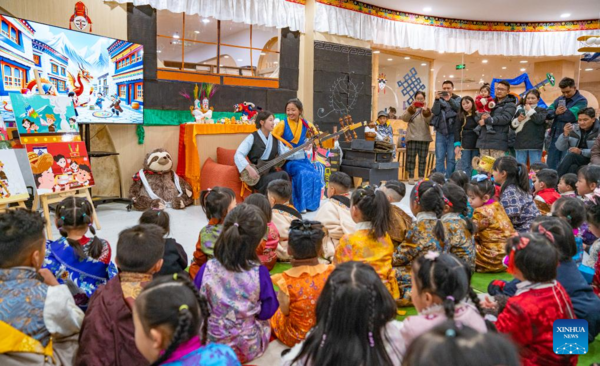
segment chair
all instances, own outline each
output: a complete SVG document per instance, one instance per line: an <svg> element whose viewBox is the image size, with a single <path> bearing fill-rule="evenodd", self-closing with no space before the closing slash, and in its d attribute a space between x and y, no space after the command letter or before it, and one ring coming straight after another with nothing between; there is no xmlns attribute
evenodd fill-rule
<svg viewBox="0 0 600 366"><path fill-rule="evenodd" d="M242 183L240 179L240 175L234 161L235 150L230 149L226 149L219 147L217 150L217 161L215 162L212 158L208 158L205 162L201 170L201 189L204 190L217 186L229 188L233 190L236 196L236 200L239 204L252 192L247 189L242 190Z"/></svg>

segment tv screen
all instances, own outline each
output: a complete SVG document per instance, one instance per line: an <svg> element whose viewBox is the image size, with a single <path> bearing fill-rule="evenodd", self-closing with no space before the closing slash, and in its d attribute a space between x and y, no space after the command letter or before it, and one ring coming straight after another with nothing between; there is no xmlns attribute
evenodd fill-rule
<svg viewBox="0 0 600 366"><path fill-rule="evenodd" d="M35 71L38 71L41 95L68 96L74 101L76 123L129 124L143 124L143 46L125 41L56 27L16 18L0 15L0 63L2 79L0 83L0 110L5 121L15 121L10 94L17 93L28 95L39 94Z"/></svg>

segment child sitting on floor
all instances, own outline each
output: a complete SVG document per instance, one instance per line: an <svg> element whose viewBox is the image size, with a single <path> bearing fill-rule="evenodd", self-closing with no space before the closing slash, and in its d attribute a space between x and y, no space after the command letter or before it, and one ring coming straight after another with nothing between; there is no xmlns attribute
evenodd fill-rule
<svg viewBox="0 0 600 366"><path fill-rule="evenodd" d="M445 174L443 173L435 172L431 174L428 179L429 180L438 184L441 186L445 184L446 182Z"/></svg>
<svg viewBox="0 0 600 366"><path fill-rule="evenodd" d="M108 242L97 237L92 223L93 206L86 198L72 196L61 201L56 208L56 224L62 237L55 241L47 241L43 268L49 269L61 284L66 284L74 297L76 303L82 310L86 310L91 297L98 287L104 284L117 274L117 269L111 260L111 248ZM88 230L94 237L86 237Z"/></svg>
<svg viewBox="0 0 600 366"><path fill-rule="evenodd" d="M300 220L294 220L290 226L288 251L291 257L292 268L280 274L272 275L272 282L279 287L278 297L279 309L271 319L270 323L274 334L285 346L292 347L305 339L307 333L316 325L316 303L328 277L335 267L327 264L319 264L319 257L322 247L322 242L325 235L322 224L316 221Z"/></svg>
<svg viewBox="0 0 600 366"><path fill-rule="evenodd" d="M386 181L384 186L380 188L385 194L391 204L391 224L388 232L391 238L395 248L397 248L404 240L408 231L413 225L413 221L412 217L402 210L399 206L400 203L405 196L406 190L404 183L396 180Z"/></svg>
<svg viewBox="0 0 600 366"><path fill-rule="evenodd" d="M400 324L396 319L396 306L392 297L372 267L360 262L347 262L338 266L330 275L317 302L316 309L317 324L307 336L305 341L296 345L290 352L283 356L282 365L286 366L317 365L387 365L400 366L400 353L397 345L400 340L399 330Z"/></svg>
<svg viewBox="0 0 600 366"><path fill-rule="evenodd" d="M369 187L356 189L351 196L351 215L356 224L356 233L343 236L336 250L333 263L337 265L350 261L360 261L371 265L379 275L381 279L392 295L395 300L399 297L398 283L392 265L392 258L394 247L388 233L390 222L390 204L383 192L374 190Z"/></svg>
<svg viewBox="0 0 600 366"><path fill-rule="evenodd" d="M581 228L586 218L586 211L584 203L579 198L573 197L567 197L563 196L552 205L552 216L559 217L569 224L572 229L572 232L575 238L576 248L576 253L573 259L577 266L580 266L582 262L584 249L583 240L581 236Z"/></svg>
<svg viewBox="0 0 600 366"><path fill-rule="evenodd" d="M445 231L445 242L443 248L443 252L452 254L466 263L473 272L475 269L475 262L476 252L473 234L474 228L472 221L468 217L468 208L467 204L468 200L466 193L462 188L452 183L446 183L442 188L446 204L442 220Z"/></svg>
<svg viewBox="0 0 600 366"><path fill-rule="evenodd" d="M600 266L599 257L600 249L600 196L594 196L589 198L586 204L586 214L588 226L588 230L597 237L599 237L589 248L588 255L584 255L583 261L580 269L583 273L588 274L587 278L589 282L589 277L596 277L591 275L592 273L597 274ZM597 284L593 283L596 292L598 291Z"/></svg>
<svg viewBox="0 0 600 366"><path fill-rule="evenodd" d="M529 179L530 187L531 192L534 192L534 186L536 178L536 174L543 169L547 169L549 168L547 164L541 162L537 162L530 165L530 170L528 175Z"/></svg>
<svg viewBox="0 0 600 366"><path fill-rule="evenodd" d="M98 366L107 365L142 365L147 364L143 356L135 347L133 315L132 314L134 302L142 290L161 269L165 247L164 231L161 227L151 224L143 224L125 230L120 233L117 245L116 262L121 272L104 286L99 288L91 299L83 324L80 337L80 347L75 364L80 365Z"/></svg>
<svg viewBox="0 0 600 366"><path fill-rule="evenodd" d="M562 319L575 319L575 314L569 296L561 284L556 281L557 269L559 262L559 255L557 249L552 243L554 239L550 232L545 230L544 234L528 233L513 237L507 242L506 249L508 255L508 272L513 274L516 279L523 281L519 285L515 296L509 298L503 310L499 315L495 324L499 332L509 335L520 348L520 355L523 365L576 365L578 355L556 354L553 349L553 325L555 320Z"/></svg>
<svg viewBox="0 0 600 366"><path fill-rule="evenodd" d="M189 273L192 279L195 277L201 266L214 257L214 246L218 237L222 231L223 222L226 216L236 205L236 200L234 192L230 188L222 187L216 187L201 192L200 197L201 206L209 221L207 225L201 229L194 253L194 257L189 269Z"/></svg>
<svg viewBox="0 0 600 366"><path fill-rule="evenodd" d="M154 224L160 227L164 230L165 240L165 249L163 259L163 264L159 272L156 273L155 276L170 275L184 271L187 267L188 263L187 255L183 247L173 238L167 238L170 232L170 216L165 210L156 210L150 209L143 213L139 220L139 224Z"/></svg>
<svg viewBox="0 0 600 366"><path fill-rule="evenodd" d="M516 159L510 156L503 156L495 161L493 167L493 176L496 183L501 185L500 201L512 223L514 228L517 232L522 233L529 231L531 223L540 213L533 200L529 192L530 188L527 173L527 169L525 165L517 162Z"/></svg>
<svg viewBox="0 0 600 366"><path fill-rule="evenodd" d="M193 284L187 277L174 275L174 277L163 276L154 280L147 285L135 301L134 321L136 330L135 337L137 348L148 362L152 362L151 366L166 365L172 366L189 365L201 366L236 365L241 365L232 349L227 346L214 343L207 343L207 320L209 316L207 300L199 295Z"/></svg>
<svg viewBox="0 0 600 366"><path fill-rule="evenodd" d="M560 177L558 186L558 190L562 197L578 197L577 193L576 186L578 178L576 174L572 173L567 173Z"/></svg>
<svg viewBox="0 0 600 366"><path fill-rule="evenodd" d="M273 269L277 261L276 251L280 236L276 226L272 221L272 208L267 198L262 194L256 193L250 195L245 199L244 203L258 207L265 215L267 222L267 233L257 248L257 254L261 263L268 268L269 271Z"/></svg>
<svg viewBox="0 0 600 366"><path fill-rule="evenodd" d="M253 205L241 204L232 210L224 220L222 233L215 244L214 257L202 266L194 281L202 296L207 298L211 315L208 320L208 338L210 343L219 343L228 345L233 348L241 363L249 362L262 355L268 346L271 333L269 321L278 308L278 303L269 272L266 267L260 265L256 251L267 230L266 218L261 210Z"/></svg>
<svg viewBox="0 0 600 366"><path fill-rule="evenodd" d="M441 218L443 214L445 204L441 188L438 184L431 181L420 181L411 192L410 200L411 198L410 207L412 212L416 217L416 225L408 232L405 240L395 251L393 255L393 266L395 267L396 277L400 286L401 294L400 301L397 303L401 306L410 306L411 302L410 294L412 285L411 278L411 266L413 261L418 257L430 251L441 251L445 238L444 228Z"/></svg>
<svg viewBox="0 0 600 366"><path fill-rule="evenodd" d="M277 258L283 261L289 261L288 249L288 233L291 222L296 219L302 219L301 215L290 203L292 196L292 183L286 180L279 179L271 181L267 187L267 197L273 209L273 222L277 228L280 238L277 250Z"/></svg>
<svg viewBox="0 0 600 366"><path fill-rule="evenodd" d="M0 280L0 297L2 305L0 309L0 331L2 342L0 353L0 365L49 365L51 360L61 364L70 364L78 346L77 338L84 315L75 303L67 286L59 284L50 271L46 269L40 269L44 260L44 251L45 239L44 232L45 222L39 213L23 209L16 209L0 214Z"/></svg>
<svg viewBox="0 0 600 366"><path fill-rule="evenodd" d="M470 180L471 175L467 175L463 170L457 170L450 176L449 181L459 186L466 192L468 191L468 187ZM473 212L473 208L467 200L468 214L464 216L472 220Z"/></svg>
<svg viewBox="0 0 600 366"><path fill-rule="evenodd" d="M402 340L399 344L402 355L404 356L407 348L417 337L447 320L455 320L462 325L469 326L482 333L487 332L486 324L478 309L479 299L470 286L470 270L465 267L465 263L452 255L431 251L413 261L412 272L412 300L419 315L407 317L403 322L401 330ZM475 301L476 306L467 302L468 298Z"/></svg>
<svg viewBox="0 0 600 366"><path fill-rule="evenodd" d="M558 182L558 175L556 171L551 169L543 169L536 173L536 177L534 185L534 193L535 195L534 200L541 214L545 216L550 213L552 204L562 196L555 189Z"/></svg>
<svg viewBox="0 0 600 366"><path fill-rule="evenodd" d="M578 170L578 180L576 184L576 189L579 196L585 199L587 195L591 195L596 189L600 187L600 166L592 165L587 165Z"/></svg>
<svg viewBox="0 0 600 366"><path fill-rule="evenodd" d="M475 175L472 181L468 188L468 197L470 202L474 209L473 222L477 230L475 235L476 251L476 272L503 272L505 269L503 262L505 255L504 251L506 240L514 235L515 231L510 220L501 204L492 198L495 192L495 187L493 182L485 175Z"/></svg>
<svg viewBox="0 0 600 366"><path fill-rule="evenodd" d="M352 219L350 212L350 189L352 185L352 179L346 173L340 172L335 172L331 174L327 191L328 200L321 205L315 217L315 220L321 222L326 229L327 233L323 243L323 255L325 259L331 260L342 236L355 232L355 223Z"/></svg>

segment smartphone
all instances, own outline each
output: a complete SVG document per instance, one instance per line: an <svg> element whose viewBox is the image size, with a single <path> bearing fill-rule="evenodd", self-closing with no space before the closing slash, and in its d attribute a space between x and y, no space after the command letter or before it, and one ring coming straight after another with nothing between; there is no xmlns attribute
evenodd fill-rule
<svg viewBox="0 0 600 366"><path fill-rule="evenodd" d="M442 91L440 95L444 97L447 97L449 94L450 93L446 91Z"/></svg>
<svg viewBox="0 0 600 366"><path fill-rule="evenodd" d="M562 99L558 101L558 107L566 107L566 100Z"/></svg>
<svg viewBox="0 0 600 366"><path fill-rule="evenodd" d="M424 107L424 103L418 102L414 102L414 106L417 108L422 108Z"/></svg>
<svg viewBox="0 0 600 366"><path fill-rule="evenodd" d="M520 109L519 112L520 115L525 116L526 114L525 110L524 109Z"/></svg>

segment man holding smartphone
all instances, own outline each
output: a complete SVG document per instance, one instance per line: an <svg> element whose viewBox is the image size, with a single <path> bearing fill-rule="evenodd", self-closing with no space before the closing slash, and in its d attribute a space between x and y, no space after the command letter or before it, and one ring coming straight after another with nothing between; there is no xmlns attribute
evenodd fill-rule
<svg viewBox="0 0 600 366"><path fill-rule="evenodd" d="M579 112L587 107L588 101L577 89L575 85L575 81L571 78L565 77L560 81L559 86L561 90L562 96L558 97L548 109L547 119L553 121L550 133L550 146L547 146L548 156L547 163L550 169L557 169L560 162L567 153L567 151L560 151L556 146L556 142L559 137L564 131L566 124L577 124L578 116Z"/></svg>
<svg viewBox="0 0 600 366"><path fill-rule="evenodd" d="M453 172L455 167L454 134L456 119L460 106L461 97L453 93L454 85L452 81L446 80L442 85L443 91L436 91L435 96L435 100L432 109L433 117L430 124L435 127L436 133L435 151L436 157L436 172L445 173L448 179Z"/></svg>

